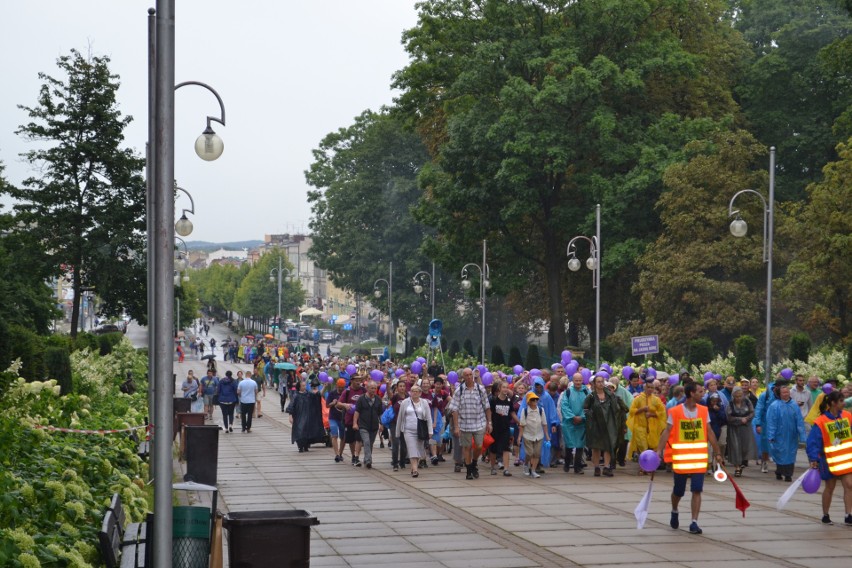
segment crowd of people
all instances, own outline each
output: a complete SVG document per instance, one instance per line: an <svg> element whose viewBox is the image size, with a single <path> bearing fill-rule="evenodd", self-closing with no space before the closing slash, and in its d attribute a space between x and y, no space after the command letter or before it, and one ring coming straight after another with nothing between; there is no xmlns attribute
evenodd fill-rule
<svg viewBox="0 0 852 568"><path fill-rule="evenodd" d="M448 462L469 480L480 478L480 466L493 475L513 476L513 465L526 476L537 478L556 467L579 476L590 470L595 477L611 477L648 449L664 456L658 468L674 473L671 527L678 528L678 505L689 480L692 494L690 532L701 533L697 524L703 480L715 465L732 467L737 478L753 463L765 475L773 462L776 480L792 482L799 447L807 442L807 456L827 484L823 494L824 522L831 523L828 510L837 478L844 486L845 524L852 524L852 438L846 406L852 406L852 387L838 388L836 378L824 382L798 375L790 382L779 377L764 389L757 379L715 378L697 381L686 371L664 380L642 368L625 370L620 379L607 364L594 374L586 368L569 375L559 363L550 370L522 370L514 376L488 372L484 365L446 372L437 361L417 360L405 365L379 359L324 357L308 350L261 340L252 343L254 371L218 379L214 368L195 387L191 376L184 385L185 396L198 392L209 417L218 404L226 433L233 431L235 407L240 413L243 432L251 432L251 416L262 416L258 392L274 388L280 399L280 411L289 414L293 442L301 454L320 442L331 446L334 463L350 462L353 467L374 468L374 444L391 449L389 466L395 471L406 468L415 479L426 468Z"/></svg>

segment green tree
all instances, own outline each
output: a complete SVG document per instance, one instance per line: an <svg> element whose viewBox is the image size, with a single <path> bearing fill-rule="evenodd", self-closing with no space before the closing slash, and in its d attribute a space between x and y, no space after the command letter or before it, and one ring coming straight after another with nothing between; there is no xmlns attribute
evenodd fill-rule
<svg viewBox="0 0 852 568"><path fill-rule="evenodd" d="M145 267L143 235L145 230L145 185L141 173L145 162L128 149L122 147L124 130L132 118L122 117L117 104L118 76L110 72L107 57L84 56L72 49L71 54L59 57L57 65L65 77L61 80L40 72L42 83L36 106L20 106L28 114L30 122L20 126L16 132L28 141L44 143L39 147L21 155L41 174L24 180L22 188L12 188L9 192L18 202L15 207L21 232L28 233L41 244L54 274L68 271L74 292L71 333L77 335L80 299L84 289L95 289L101 301L101 311L107 315L116 315L125 309L138 320L145 321Z"/></svg>
<svg viewBox="0 0 852 568"><path fill-rule="evenodd" d="M660 178L663 167L691 136L692 122L706 116L715 121L736 111L731 90L745 46L724 18L725 2L711 0L700 5L672 0L612 0L509 2L502 0L445 0L421 3L418 25L403 36L412 62L396 76L394 86L402 90L399 108L424 137L434 160L419 174L424 195L416 217L437 231L426 250L445 265L474 259L481 239L488 239L493 283L497 293L533 289L551 330L550 351L566 346L566 320L590 322L588 282L566 284L565 243L571 235L592 231L594 203L601 202L605 212L604 280L611 289L606 294L622 312L607 315L610 324L631 314L630 283L636 276L634 261L658 230L653 205L662 188Z"/></svg>
<svg viewBox="0 0 852 568"><path fill-rule="evenodd" d="M290 264L285 250L276 248L261 257L249 270L236 292L234 298L234 310L244 316L251 316L265 319L277 315L278 309L278 300L277 277L270 275L270 270L278 268L280 259L282 267L295 274L295 268ZM281 315L292 314L304 303L305 293L298 280L283 279L281 293Z"/></svg>
<svg viewBox="0 0 852 568"><path fill-rule="evenodd" d="M188 282L181 282L181 285L175 287L174 295L176 303L176 325L180 325L179 331L189 326L200 313L199 293L197 287L190 281ZM177 309L179 304L179 310Z"/></svg>
<svg viewBox="0 0 852 568"><path fill-rule="evenodd" d="M497 365L505 365L505 359L504 354L502 348L498 345L493 345L491 353L491 363Z"/></svg>
<svg viewBox="0 0 852 568"><path fill-rule="evenodd" d="M692 142L685 147L686 161L670 165L664 176L666 189L657 204L663 231L640 259L642 270L636 287L645 317L644 321L623 331L624 336L657 333L678 355L686 355L688 338L705 336L720 346L730 346L735 338L745 333L756 335L762 330L765 304L766 267L762 260L762 205L756 197L744 196L735 203L750 224L749 236L741 239L733 238L728 229L728 204L731 197L741 189L752 188L766 192L766 150L748 132L719 130L706 140ZM783 257L779 250L780 238L776 244L775 266L783 266ZM783 221L783 211L776 210L778 220Z"/></svg>
<svg viewBox="0 0 852 568"><path fill-rule="evenodd" d="M509 357L507 363L508 365L513 367L516 365L523 365L523 360L521 356L520 350L517 346L513 346L510 348Z"/></svg>
<svg viewBox="0 0 852 568"><path fill-rule="evenodd" d="M712 341L706 338L699 338L690 341L689 346L688 361L690 366L699 366L710 362L713 358L715 354L715 349Z"/></svg>
<svg viewBox="0 0 852 568"><path fill-rule="evenodd" d="M535 344L529 344L528 347L525 362L526 360L526 367L529 371L534 368L541 368L541 363L538 346Z"/></svg>
<svg viewBox="0 0 852 568"><path fill-rule="evenodd" d="M228 265L214 264L204 269L188 271L190 282L198 288L198 297L203 305L210 307L213 311L230 319L230 312L234 310L234 295L251 267L246 263L239 267Z"/></svg>
<svg viewBox="0 0 852 568"><path fill-rule="evenodd" d="M460 351L459 341L454 339L450 344L450 348L448 354L450 358L455 358L458 354Z"/></svg>
<svg viewBox="0 0 852 568"><path fill-rule="evenodd" d="M802 332L798 332L791 335L790 350L790 359L807 363L809 359L809 354L811 346L811 340L807 334Z"/></svg>
<svg viewBox="0 0 852 568"><path fill-rule="evenodd" d="M795 251L781 287L781 296L788 305L799 313L804 328L833 340L842 339L852 342L852 137L847 143L838 145L837 152L840 159L825 166L821 182L807 186L808 202L794 214L794 222L782 228Z"/></svg>
<svg viewBox="0 0 852 568"><path fill-rule="evenodd" d="M840 62L836 49L842 49L838 42L848 38L852 32L852 19L836 0L752 0L740 3L736 25L750 45L754 54L753 61L736 90L749 123L749 129L763 144L778 146L778 196L780 200L792 199L801 200L809 183L820 181L823 166L836 159L835 146L852 134L852 84L849 80L850 62L845 60L845 69L838 69L831 62ZM845 126L833 131L841 117ZM845 51L846 58L852 53Z"/></svg>

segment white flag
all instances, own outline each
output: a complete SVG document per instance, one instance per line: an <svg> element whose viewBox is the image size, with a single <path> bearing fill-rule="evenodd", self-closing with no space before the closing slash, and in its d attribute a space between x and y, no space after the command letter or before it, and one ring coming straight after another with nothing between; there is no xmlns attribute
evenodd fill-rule
<svg viewBox="0 0 852 568"><path fill-rule="evenodd" d="M653 481L650 481L648 489L638 504L634 511L637 522L637 529L641 529L643 528L648 515L649 506L652 496Z"/></svg>
<svg viewBox="0 0 852 568"><path fill-rule="evenodd" d="M795 480L781 496L778 500L776 506L777 510L780 511L785 507L794 494L802 484L804 478L810 469L806 469L804 473Z"/></svg>

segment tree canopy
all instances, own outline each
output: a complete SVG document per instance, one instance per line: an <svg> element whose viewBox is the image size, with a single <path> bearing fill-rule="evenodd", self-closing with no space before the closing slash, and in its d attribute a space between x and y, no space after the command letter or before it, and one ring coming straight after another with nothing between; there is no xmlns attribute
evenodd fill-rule
<svg viewBox="0 0 852 568"><path fill-rule="evenodd" d="M124 138L123 131L132 119L122 116L117 105L118 76L110 73L108 57L85 56L73 49L70 54L59 57L56 64L65 77L56 78L45 73L38 73L42 83L35 106L21 106L31 121L20 126L17 133L27 140L38 143L38 147L22 155L38 173L24 180L22 188L10 188L8 192L15 199L16 231L27 232L40 246L53 274L69 273L74 291L71 333L76 336L79 322L79 305L83 290L94 290L101 299L101 312L113 316L125 310L144 323L146 310L144 241L145 221L145 185L141 173L144 161L122 145Z"/></svg>

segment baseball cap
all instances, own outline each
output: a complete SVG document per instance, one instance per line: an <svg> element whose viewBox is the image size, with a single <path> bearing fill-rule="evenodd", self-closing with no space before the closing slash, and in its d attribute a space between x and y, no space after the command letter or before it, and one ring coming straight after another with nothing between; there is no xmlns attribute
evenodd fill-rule
<svg viewBox="0 0 852 568"><path fill-rule="evenodd" d="M345 379L338 379L336 385L339 387L344 387L346 386L346 382Z"/></svg>
<svg viewBox="0 0 852 568"><path fill-rule="evenodd" d="M540 397L533 392L529 392L526 397L527 402L531 401L532 400L539 400Z"/></svg>

